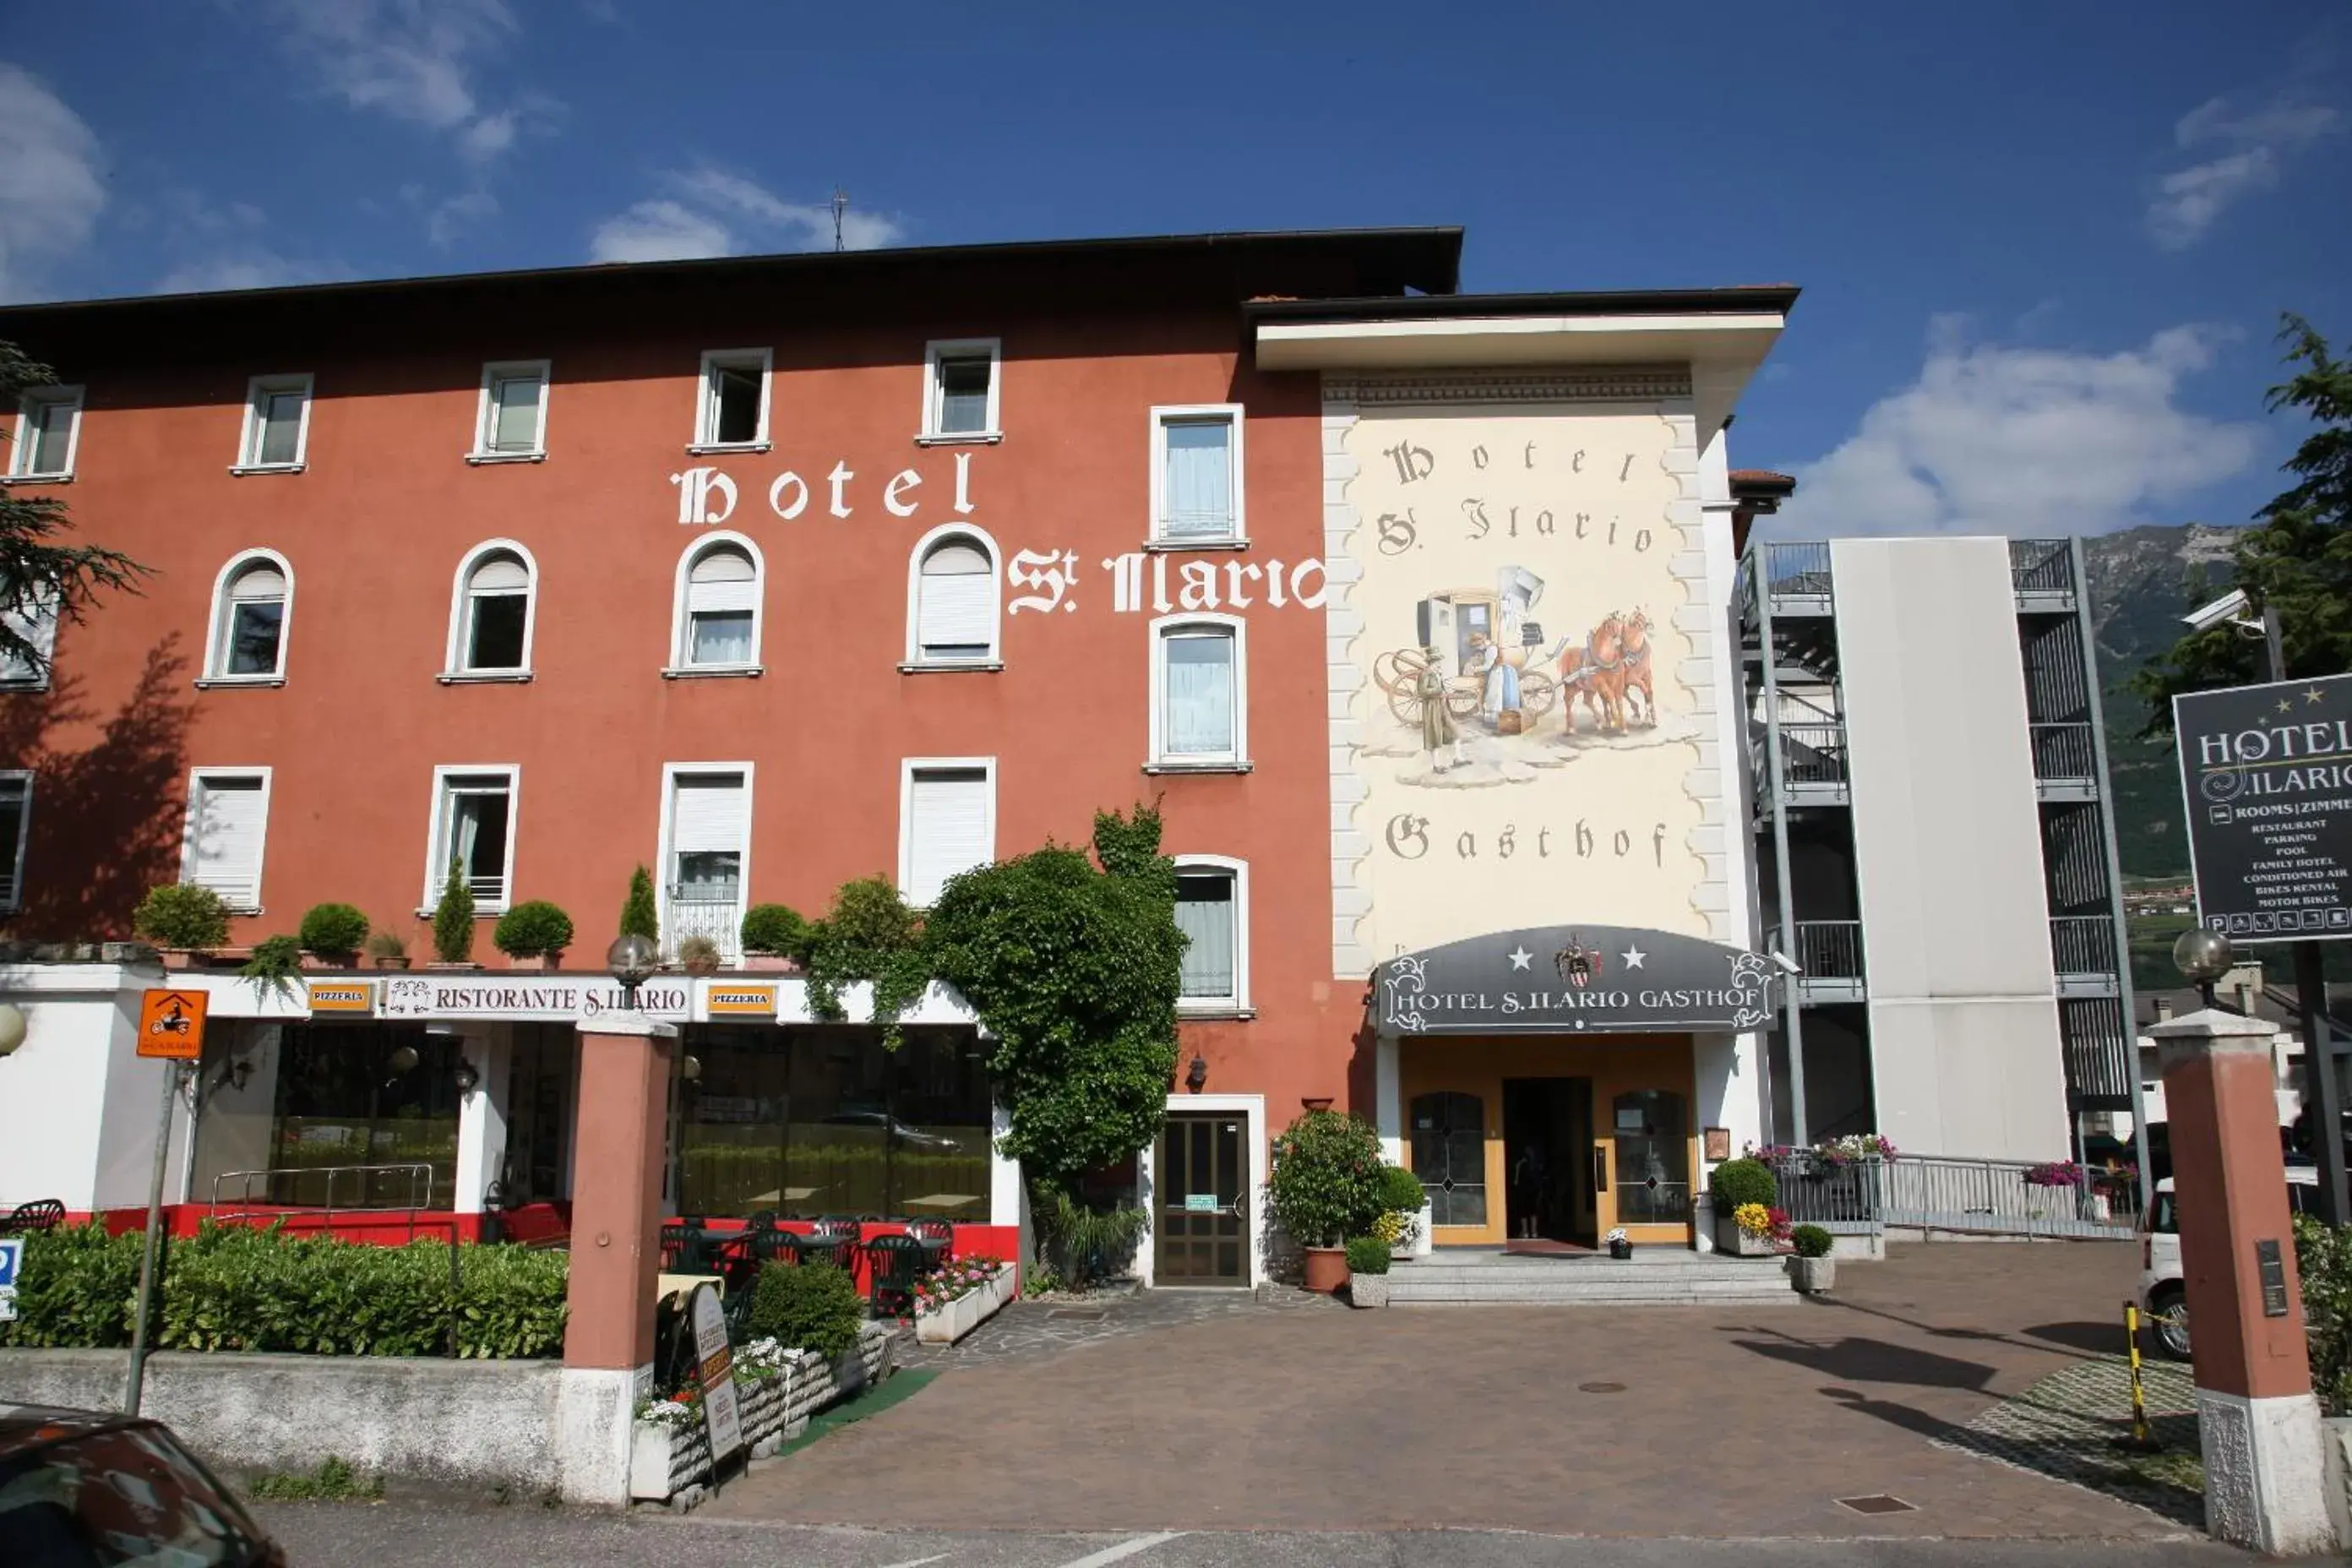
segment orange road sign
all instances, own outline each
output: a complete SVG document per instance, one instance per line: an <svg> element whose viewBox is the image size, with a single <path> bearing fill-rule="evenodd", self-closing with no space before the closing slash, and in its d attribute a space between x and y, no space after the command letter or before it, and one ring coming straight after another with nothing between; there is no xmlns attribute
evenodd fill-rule
<svg viewBox="0 0 2352 1568"><path fill-rule="evenodd" d="M143 994L136 1051L140 1057L195 1061L201 1056L208 994L201 990L165 989L147 989Z"/></svg>

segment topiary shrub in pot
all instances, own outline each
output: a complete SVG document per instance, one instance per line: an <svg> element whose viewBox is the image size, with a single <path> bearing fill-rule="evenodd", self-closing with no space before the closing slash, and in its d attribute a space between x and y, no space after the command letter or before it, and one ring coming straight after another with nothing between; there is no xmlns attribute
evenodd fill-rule
<svg viewBox="0 0 2352 1568"><path fill-rule="evenodd" d="M537 959L549 970L559 966L562 954L573 940L574 929L572 920L560 907L547 900L528 900L510 909L497 923L493 931L493 944L513 961Z"/></svg>
<svg viewBox="0 0 2352 1568"><path fill-rule="evenodd" d="M1430 1202L1424 1186L1410 1169L1399 1166L1383 1167L1382 1215L1376 1223L1372 1233L1390 1246L1393 1258L1426 1257L1430 1247L1429 1219Z"/></svg>
<svg viewBox="0 0 2352 1568"><path fill-rule="evenodd" d="M352 964L369 935L370 923L362 912L350 904L320 903L306 911L298 929L297 940L300 949L325 962L347 967Z"/></svg>
<svg viewBox="0 0 2352 1568"><path fill-rule="evenodd" d="M1328 1293L1347 1282L1347 1264L1341 1246L1349 1237L1370 1234L1384 1211L1385 1168L1376 1131L1360 1119L1320 1109L1301 1114L1274 1142L1269 1205L1284 1230L1305 1250L1305 1288Z"/></svg>
<svg viewBox="0 0 2352 1568"><path fill-rule="evenodd" d="M469 883L458 861L453 858L437 904L432 918L433 940L437 963L446 966L469 966L474 935L475 904Z"/></svg>
<svg viewBox="0 0 2352 1568"><path fill-rule="evenodd" d="M809 940L809 923L795 910L782 904L766 903L752 906L745 914L740 929L740 943L747 961L747 969L782 969L804 949Z"/></svg>
<svg viewBox="0 0 2352 1568"><path fill-rule="evenodd" d="M1816 1294L1829 1291L1833 1287L1835 1261L1832 1254L1835 1240L1832 1233L1820 1226L1808 1224L1795 1226L1790 1236L1794 1253L1789 1266L1793 1287L1801 1293Z"/></svg>
<svg viewBox="0 0 2352 1568"><path fill-rule="evenodd" d="M1349 1274L1349 1289L1351 1304L1359 1308L1386 1307L1389 1300L1388 1277L1392 1257L1388 1242L1376 1237L1351 1237L1346 1244L1345 1258Z"/></svg>
<svg viewBox="0 0 2352 1568"><path fill-rule="evenodd" d="M216 949L227 944L229 910L215 890L192 884L168 884L151 889L133 914L133 933L163 949L189 952Z"/></svg>
<svg viewBox="0 0 2352 1568"><path fill-rule="evenodd" d="M1751 1204L1769 1209L1779 1205L1779 1182L1769 1165L1749 1156L1718 1163L1710 1178L1709 1190L1713 1201L1717 1250L1737 1256L1770 1257L1776 1250L1769 1237L1759 1237L1742 1231L1732 1217L1738 1209Z"/></svg>

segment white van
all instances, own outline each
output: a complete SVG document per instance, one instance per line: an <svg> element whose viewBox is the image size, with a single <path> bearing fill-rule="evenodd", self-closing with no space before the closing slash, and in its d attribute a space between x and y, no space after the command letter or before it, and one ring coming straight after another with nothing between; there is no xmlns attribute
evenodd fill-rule
<svg viewBox="0 0 2352 1568"><path fill-rule="evenodd" d="M2142 1231L2143 1262L2140 1300L2157 1349L2174 1361L2191 1359L2173 1181L2168 1177L2158 1182L2153 1206ZM2314 1164L2288 1164L2285 1173L2291 1214L2317 1213L2317 1172Z"/></svg>

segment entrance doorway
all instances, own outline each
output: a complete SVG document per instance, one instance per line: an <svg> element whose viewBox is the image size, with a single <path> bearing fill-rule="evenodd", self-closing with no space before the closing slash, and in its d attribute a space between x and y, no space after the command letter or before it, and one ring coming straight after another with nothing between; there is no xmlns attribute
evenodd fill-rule
<svg viewBox="0 0 2352 1568"><path fill-rule="evenodd" d="M1244 1140L1249 1120L1243 1113L1169 1113L1158 1142L1154 1171L1155 1283L1160 1286L1247 1287L1250 1283L1248 1193L1249 1169Z"/></svg>
<svg viewBox="0 0 2352 1568"><path fill-rule="evenodd" d="M1591 1079L1551 1077L1503 1079L1504 1170L1506 1178L1506 1236L1509 1240L1543 1239L1591 1247L1597 1244L1599 1230L1594 1178L1597 1148L1592 1135L1592 1087Z"/></svg>

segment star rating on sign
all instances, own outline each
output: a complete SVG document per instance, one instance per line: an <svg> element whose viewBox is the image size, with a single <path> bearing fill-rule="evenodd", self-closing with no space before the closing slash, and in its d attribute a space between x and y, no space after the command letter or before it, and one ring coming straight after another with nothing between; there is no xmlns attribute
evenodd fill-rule
<svg viewBox="0 0 2352 1568"><path fill-rule="evenodd" d="M2303 695L2308 704L2318 704L2324 700L2326 694L2323 689L2314 686L2306 689Z"/></svg>
<svg viewBox="0 0 2352 1568"><path fill-rule="evenodd" d="M2293 712L2293 705L2291 700L2283 697L2276 702L2276 710L2280 712L2284 713Z"/></svg>
<svg viewBox="0 0 2352 1568"><path fill-rule="evenodd" d="M1636 947L1632 947L1621 955L1627 970L1643 968L1643 963L1647 955Z"/></svg>
<svg viewBox="0 0 2352 1568"><path fill-rule="evenodd" d="M1515 971L1529 971L1532 955L1522 946L1507 955Z"/></svg>

